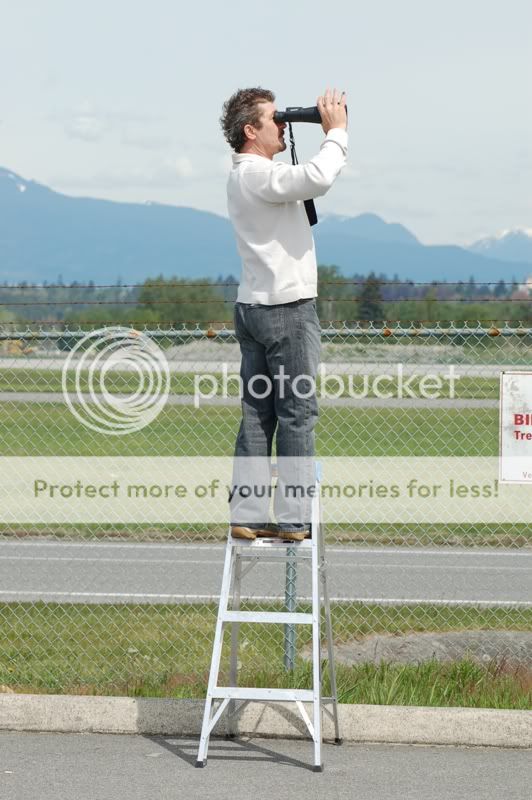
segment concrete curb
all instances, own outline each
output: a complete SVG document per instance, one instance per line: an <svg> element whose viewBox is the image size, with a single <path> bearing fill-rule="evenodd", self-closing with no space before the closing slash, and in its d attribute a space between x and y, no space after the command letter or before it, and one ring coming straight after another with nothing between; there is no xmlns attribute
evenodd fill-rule
<svg viewBox="0 0 532 800"><path fill-rule="evenodd" d="M158 735L199 736L204 704L202 700L55 695L0 694L0 730L75 732L130 733ZM415 744L466 745L524 748L532 748L532 711L511 710L339 704L340 731L344 741ZM289 703L254 703L244 707L239 719L238 730L240 735L282 738L308 738L308 732L294 705ZM334 739L334 731L328 716L324 714L324 739ZM226 732L223 717L214 732L219 735Z"/></svg>

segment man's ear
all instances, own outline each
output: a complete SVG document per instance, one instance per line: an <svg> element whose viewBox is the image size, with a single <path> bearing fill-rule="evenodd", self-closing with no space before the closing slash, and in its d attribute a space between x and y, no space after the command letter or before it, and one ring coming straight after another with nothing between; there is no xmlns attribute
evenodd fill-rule
<svg viewBox="0 0 532 800"><path fill-rule="evenodd" d="M254 140L256 139L256 135L254 127L250 124L246 124L244 127L244 132L247 138L247 139Z"/></svg>

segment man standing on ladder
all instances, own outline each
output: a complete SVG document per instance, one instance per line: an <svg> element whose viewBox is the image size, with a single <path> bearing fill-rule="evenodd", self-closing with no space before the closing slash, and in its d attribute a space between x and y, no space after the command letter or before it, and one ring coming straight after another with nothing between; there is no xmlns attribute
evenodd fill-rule
<svg viewBox="0 0 532 800"><path fill-rule="evenodd" d="M304 492L296 504L287 500L288 483L306 487L314 485L314 429L318 413L316 382L320 350L321 328L316 310L317 270L315 247L304 201L325 195L347 161L347 125L346 94L328 90L316 100L325 137L318 154L304 165L272 161L275 155L287 149L283 134L287 123L275 121L274 93L260 88L238 90L224 105L220 122L226 139L235 152L227 186L228 209L242 262L242 275L235 307L235 332L241 348L242 418L236 442L231 505L231 531L233 538L254 539L258 536L277 536L290 541L302 541L309 533L311 497ZM274 506L277 525L269 525L269 495L263 491L253 498L238 489L245 484L271 486L269 465L276 428L276 453L279 465L279 476Z"/></svg>

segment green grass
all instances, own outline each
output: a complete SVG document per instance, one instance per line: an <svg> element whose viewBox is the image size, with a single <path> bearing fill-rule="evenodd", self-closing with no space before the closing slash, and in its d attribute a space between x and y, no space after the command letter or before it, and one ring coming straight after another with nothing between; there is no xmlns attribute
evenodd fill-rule
<svg viewBox="0 0 532 800"><path fill-rule="evenodd" d="M435 660L409 665L382 662L378 664L362 664L354 666L337 665L337 680L338 702L343 703L448 707L455 706L478 708L499 708L528 710L532 708L532 671L522 667L505 665L504 661L483 666L467 659L463 659L452 663L440 663ZM294 675L288 679L285 672L269 670L250 678L258 681L253 685L271 686L272 678L281 688L310 688L312 679L310 664L298 664ZM329 691L329 674L326 666L324 672L325 692ZM200 691L202 687L196 684L196 691Z"/></svg>
<svg viewBox="0 0 532 800"><path fill-rule="evenodd" d="M147 428L125 436L113 437L90 430L75 418L68 407L61 404L2 403L0 414L0 456L107 456L232 456L240 419L240 408L220 407L167 406ZM393 409L322 407L316 430L317 456L498 456L498 409Z"/></svg>
<svg viewBox="0 0 532 800"><path fill-rule="evenodd" d="M0 392L62 392L62 379L61 370L16 368L12 369L5 368L0 370ZM138 384L138 377L135 373L120 371L109 371L105 380L105 388L112 393L130 393L136 389ZM170 390L172 394L194 394L195 373L171 373ZM80 388L82 392L89 392L88 372L83 370L80 374ZM67 390L71 392L76 390L74 373L72 369L67 375ZM228 385L229 393L236 396L238 392L236 381L230 381ZM93 386L97 391L101 372L97 371L94 375ZM217 377L221 380L221 374Z"/></svg>
<svg viewBox="0 0 532 800"><path fill-rule="evenodd" d="M214 604L184 605L86 605L40 603L1 603L0 683L18 692L62 693L143 696L204 697L206 687L216 611ZM441 664L433 660L419 665L364 664L353 667L340 666L337 673L340 702L515 708L531 708L532 673L522 668L511 668L502 661L481 667L469 661ZM333 606L333 630L342 632L337 642L381 632L389 633L487 629L530 630L532 615L530 610L457 608L426 606L383 607L355 603ZM293 675L282 668L283 627L241 624L239 685L309 687L311 678L309 663L300 658ZM299 651L309 647L311 632L305 625L298 630ZM227 640L222 661L222 679L227 679Z"/></svg>
<svg viewBox="0 0 532 800"><path fill-rule="evenodd" d="M62 392L61 370L15 368L11 369L0 369L0 392ZM499 380L495 378L461 376L456 379L454 397L462 399L497 399L499 395ZM136 389L138 380L136 374L116 371L108 373L105 384L106 389L112 393L130 393ZM376 397L373 376L369 376L366 387L363 376L352 376L342 375L343 391L340 396L347 397L350 392L358 395L365 389L365 396ZM194 395L196 374L191 373L171 373L170 393L180 395ZM397 397L397 379L379 381L378 392L391 393ZM237 380L231 379L228 383L228 396L237 397L239 388ZM86 370L80 374L80 388L82 392L89 392L89 386ZM421 396L419 389L419 379L410 381L406 375L404 380L415 394ZM70 393L76 390L73 370L67 375L67 387ZM397 365L382 363L382 373L394 375ZM444 398L449 396L449 383L443 379L439 394ZM335 394L337 390L337 383L331 380L325 385L329 394ZM213 373L219 388L218 395L222 393L222 373ZM209 392L212 385L209 381L198 384L201 391ZM93 386L97 387L100 373L96 372ZM322 382L318 378L317 385L320 395ZM430 394L434 389L427 386Z"/></svg>
<svg viewBox="0 0 532 800"><path fill-rule="evenodd" d="M349 523L328 523L326 527L326 541L328 545L360 545L438 547L505 547L518 548L530 546L532 542L532 533L530 525L525 523L446 524L428 523L367 523L360 525ZM118 524L114 523L30 523L16 524L0 524L0 537L35 537L56 540L108 540L134 542L214 542L225 543L227 532L227 524L203 523L176 524L158 523L145 524L137 523Z"/></svg>

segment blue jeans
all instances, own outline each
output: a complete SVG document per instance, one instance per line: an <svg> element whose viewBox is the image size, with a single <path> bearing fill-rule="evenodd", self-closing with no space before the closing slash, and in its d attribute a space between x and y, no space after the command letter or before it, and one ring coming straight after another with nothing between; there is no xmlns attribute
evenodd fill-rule
<svg viewBox="0 0 532 800"><path fill-rule="evenodd" d="M287 500L286 487L295 484L305 487L314 486L314 429L318 414L316 379L320 355L321 329L314 298L274 306L235 303L235 332L241 348L242 419L235 446L234 486L238 486L251 476L245 459L253 456L258 472L252 470L253 478L270 487L270 461L274 436L276 432L276 452L279 474L274 500L275 517L281 530L294 531L309 528L311 501L306 490L299 495L299 503ZM261 528L268 520L269 497L261 497L249 506L245 498L236 496L231 501L231 523Z"/></svg>

